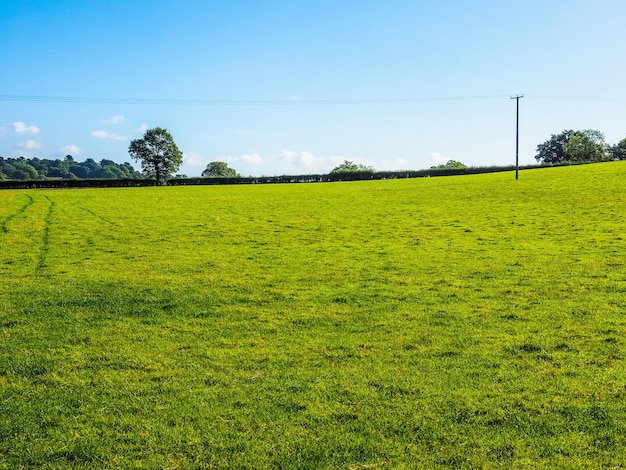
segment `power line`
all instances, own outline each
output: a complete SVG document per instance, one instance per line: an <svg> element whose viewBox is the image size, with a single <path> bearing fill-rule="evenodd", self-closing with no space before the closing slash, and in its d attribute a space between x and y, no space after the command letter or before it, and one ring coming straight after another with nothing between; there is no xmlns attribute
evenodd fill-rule
<svg viewBox="0 0 626 470"><path fill-rule="evenodd" d="M617 102L626 101L626 97L618 97L614 96L610 97L604 96L605 97L595 96L583 96L561 95L533 95L526 98L533 100L544 100L567 101L586 101L609 102Z"/></svg>
<svg viewBox="0 0 626 470"><path fill-rule="evenodd" d="M500 99L510 95L493 94L489 95L469 95L418 97L331 99L270 99L266 100L258 99L186 99L164 98L122 98L116 97L110 98L96 97L35 95L0 95L0 101L87 104L113 104L136 105L207 106L291 106L314 105L364 105L387 104L475 100ZM534 95L527 98L534 100L585 101L618 102L626 101L625 97L572 96L558 95Z"/></svg>
<svg viewBox="0 0 626 470"><path fill-rule="evenodd" d="M190 99L146 98L109 98L87 97L53 96L29 95L0 95L0 101L31 102L59 103L95 104L157 105L194 106L283 106L316 105L386 104L437 101L479 100L501 98L508 95L473 95L403 98L375 98L337 99L295 99L273 100L224 100Z"/></svg>

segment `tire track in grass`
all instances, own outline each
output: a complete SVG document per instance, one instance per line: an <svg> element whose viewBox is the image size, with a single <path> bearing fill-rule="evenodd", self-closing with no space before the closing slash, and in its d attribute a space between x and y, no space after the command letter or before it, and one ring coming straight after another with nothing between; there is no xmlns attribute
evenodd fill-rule
<svg viewBox="0 0 626 470"><path fill-rule="evenodd" d="M42 240L42 245L39 256L37 267L38 270L44 269L46 266L46 260L49 249L50 240L50 224L55 205L55 202L51 200L48 196L44 197L49 201L50 205L48 211L44 220L44 226Z"/></svg>
<svg viewBox="0 0 626 470"><path fill-rule="evenodd" d="M81 206L80 208L94 217L107 223L114 226L119 227L119 224L108 219L102 216L91 210Z"/></svg>
<svg viewBox="0 0 626 470"><path fill-rule="evenodd" d="M0 223L0 233L8 233L8 223L14 218L25 212L34 202L33 198L29 195L25 196L29 199L24 206L8 216Z"/></svg>

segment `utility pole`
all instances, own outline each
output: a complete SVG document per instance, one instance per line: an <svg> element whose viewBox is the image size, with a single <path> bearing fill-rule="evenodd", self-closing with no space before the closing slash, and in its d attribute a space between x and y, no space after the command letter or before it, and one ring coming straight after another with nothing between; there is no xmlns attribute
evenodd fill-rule
<svg viewBox="0 0 626 470"><path fill-rule="evenodd" d="M521 95L511 96L510 99L515 99L517 103L516 120L516 172L515 177L517 181L519 178L519 145L519 99L525 97L522 93Z"/></svg>

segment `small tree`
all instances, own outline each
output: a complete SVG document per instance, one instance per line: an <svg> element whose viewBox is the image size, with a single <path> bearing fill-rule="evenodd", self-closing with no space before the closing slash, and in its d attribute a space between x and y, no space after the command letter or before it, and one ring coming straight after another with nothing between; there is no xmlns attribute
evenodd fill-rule
<svg viewBox="0 0 626 470"><path fill-rule="evenodd" d="M435 166L431 166L431 169L463 169L467 168L466 165L461 162L453 160L447 160L449 161L444 164L437 165Z"/></svg>
<svg viewBox="0 0 626 470"><path fill-rule="evenodd" d="M356 164L351 161L344 160L344 162L336 167L330 172L331 174L346 173L374 173L374 167L368 166L361 164Z"/></svg>
<svg viewBox="0 0 626 470"><path fill-rule="evenodd" d="M612 160L626 160L626 137L617 144L609 147L609 155Z"/></svg>
<svg viewBox="0 0 626 470"><path fill-rule="evenodd" d="M202 177L211 178L237 178L241 176L235 169L231 168L224 162L215 161L208 164L206 168L202 173Z"/></svg>
<svg viewBox="0 0 626 470"><path fill-rule="evenodd" d="M172 174L177 171L182 163L182 153L176 145L170 133L165 129L157 127L146 131L143 138L131 141L129 148L129 153L132 159L141 162L142 170L145 175L155 178L159 185Z"/></svg>

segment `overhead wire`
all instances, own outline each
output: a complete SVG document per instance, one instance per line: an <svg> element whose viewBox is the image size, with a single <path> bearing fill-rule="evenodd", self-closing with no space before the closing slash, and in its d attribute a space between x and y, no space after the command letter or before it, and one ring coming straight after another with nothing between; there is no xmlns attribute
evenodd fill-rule
<svg viewBox="0 0 626 470"><path fill-rule="evenodd" d="M328 105L367 105L454 101L500 99L508 98L512 96L503 94L473 95L376 98L302 99L303 98L281 99L213 99L147 98L91 97L71 96L25 95L4 94L0 96L0 101L11 102L67 103L82 104L149 105L224 107L283 106ZM626 97L573 96L557 95L526 95L527 99L536 100L580 101L621 102L626 101Z"/></svg>
<svg viewBox="0 0 626 470"><path fill-rule="evenodd" d="M249 99L233 100L205 99L181 99L159 98L114 98L92 97L53 96L31 95L0 95L0 101L33 102L62 103L97 104L153 105L200 106L281 106L314 105L339 105L362 104L382 104L405 103L435 101L449 101L470 100L491 99L507 97L509 95L471 95L401 98L365 98L343 99L290 99L268 100Z"/></svg>

